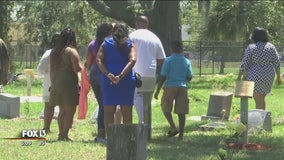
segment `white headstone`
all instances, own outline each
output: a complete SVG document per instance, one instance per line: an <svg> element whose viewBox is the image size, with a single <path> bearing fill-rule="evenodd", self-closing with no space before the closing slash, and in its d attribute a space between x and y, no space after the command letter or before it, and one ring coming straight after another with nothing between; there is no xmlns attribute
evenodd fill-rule
<svg viewBox="0 0 284 160"><path fill-rule="evenodd" d="M53 119L57 119L58 118L59 110L59 106L55 106L54 111ZM40 115L40 119L43 119L44 117L44 109L43 109Z"/></svg>
<svg viewBox="0 0 284 160"><path fill-rule="evenodd" d="M1 100L0 109L0 116L6 118L12 118L19 117L20 115L20 97L6 93L0 93L0 102Z"/></svg>
<svg viewBox="0 0 284 160"><path fill-rule="evenodd" d="M96 123L97 121L98 115L99 107L97 107L92 114L90 118L90 122L92 123Z"/></svg>
<svg viewBox="0 0 284 160"><path fill-rule="evenodd" d="M248 131L250 132L257 131L261 129L263 129L267 131L272 131L272 124L271 117L271 113L267 111L259 109L254 109L256 110L252 110L248 111Z"/></svg>

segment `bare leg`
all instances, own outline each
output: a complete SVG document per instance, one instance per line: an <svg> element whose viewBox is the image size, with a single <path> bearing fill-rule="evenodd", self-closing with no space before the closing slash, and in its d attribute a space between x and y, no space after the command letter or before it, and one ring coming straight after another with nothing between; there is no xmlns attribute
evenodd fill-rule
<svg viewBox="0 0 284 160"><path fill-rule="evenodd" d="M116 107L114 106L104 106L104 120L105 132L107 136L107 129L109 124L113 124L114 122L114 114L116 110Z"/></svg>
<svg viewBox="0 0 284 160"><path fill-rule="evenodd" d="M172 116L173 115L169 112L164 112L164 116L165 116L167 120L170 125L172 131L177 130L176 126L175 126Z"/></svg>
<svg viewBox="0 0 284 160"><path fill-rule="evenodd" d="M184 129L185 125L185 114L178 114L179 122L179 139L182 140L183 140Z"/></svg>
<svg viewBox="0 0 284 160"><path fill-rule="evenodd" d="M63 121L63 129L62 131L65 139L67 140L69 139L68 135L71 125L72 127L73 119L74 115L76 111L76 106L65 106L65 113Z"/></svg>
<svg viewBox="0 0 284 160"><path fill-rule="evenodd" d="M59 115L62 117L60 117L60 121L58 121L60 125L59 140L70 140L68 136L68 135L70 128L71 124L72 126L73 121L73 117L76 111L76 106L62 106L60 107L60 111ZM63 115L60 115L61 114Z"/></svg>
<svg viewBox="0 0 284 160"><path fill-rule="evenodd" d="M45 102L44 115L44 129L48 132L50 131L50 127L54 113L54 106L50 106L49 103L50 102Z"/></svg>
<svg viewBox="0 0 284 160"><path fill-rule="evenodd" d="M133 119L132 114L132 108L134 107L130 106L121 106L121 111L123 118L123 124L132 124Z"/></svg>
<svg viewBox="0 0 284 160"><path fill-rule="evenodd" d="M256 109L260 109L265 110L266 108L265 99L266 95L264 94L254 93L253 95L254 101L255 99Z"/></svg>
<svg viewBox="0 0 284 160"><path fill-rule="evenodd" d="M122 115L120 106L117 106L116 109L116 111L114 115L114 123L117 124L121 124L121 119Z"/></svg>
<svg viewBox="0 0 284 160"><path fill-rule="evenodd" d="M58 118L57 119L59 130L59 135L58 140L63 140L63 134L62 136L63 128L63 121L65 113L65 109L61 106L59 106L60 111L59 112Z"/></svg>

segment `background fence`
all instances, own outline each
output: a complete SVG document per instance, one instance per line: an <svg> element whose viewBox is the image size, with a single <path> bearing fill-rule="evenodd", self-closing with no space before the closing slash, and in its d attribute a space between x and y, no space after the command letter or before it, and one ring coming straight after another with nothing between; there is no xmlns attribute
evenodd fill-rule
<svg viewBox="0 0 284 160"><path fill-rule="evenodd" d="M36 44L18 43L13 43L8 46L11 59L11 69L10 69L12 74L17 74L15 73L21 72L26 68L32 69L36 69L42 55L44 54L45 50L40 48L40 46ZM79 46L78 49L83 62L85 62L87 51L87 46Z"/></svg>
<svg viewBox="0 0 284 160"><path fill-rule="evenodd" d="M233 72L238 68L246 47L246 44L243 42L231 42L209 41L183 41L184 49L185 56L191 60L195 75L214 74L220 73L221 74ZM9 45L9 51L13 65L10 72L14 73L25 68L36 68L41 57L45 50L40 49L39 45L33 44L17 43L13 43ZM78 49L82 60L85 62L87 51L87 46L79 46ZM281 60L284 60L283 51L284 46L276 46L278 52L281 57Z"/></svg>

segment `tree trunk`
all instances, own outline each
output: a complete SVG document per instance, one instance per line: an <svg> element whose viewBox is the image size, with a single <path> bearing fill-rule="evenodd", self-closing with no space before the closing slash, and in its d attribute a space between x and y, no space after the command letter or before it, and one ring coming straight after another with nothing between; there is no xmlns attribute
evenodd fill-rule
<svg viewBox="0 0 284 160"><path fill-rule="evenodd" d="M224 74L225 62L225 61L222 57L221 61L220 70L219 74Z"/></svg>
<svg viewBox="0 0 284 160"><path fill-rule="evenodd" d="M156 1L153 12L152 11L150 15L148 15L150 23L150 30L152 30L161 40L165 51L167 56L171 55L170 51L170 47L171 41L176 40L181 40L181 33L179 17L179 1Z"/></svg>
<svg viewBox="0 0 284 160"><path fill-rule="evenodd" d="M172 40L181 40L181 33L179 21L179 1L166 1L156 0L153 9L148 11L145 11L145 15L149 18L149 30L153 31L160 39L162 43L165 50L167 56L171 55L170 54L170 44ZM132 12L126 12L125 6L127 7L125 2L116 1L116 3L111 2L111 3L105 0L103 4L101 1L87 0L91 7L99 12L103 15L113 18L120 21L123 21L129 25L129 26L134 27L135 22L135 18L138 13Z"/></svg>
<svg viewBox="0 0 284 160"><path fill-rule="evenodd" d="M1 38L5 41L6 41L8 37L7 22L7 18L8 14L7 13L7 2L5 1L0 1L0 8L1 12L0 17L0 38Z"/></svg>

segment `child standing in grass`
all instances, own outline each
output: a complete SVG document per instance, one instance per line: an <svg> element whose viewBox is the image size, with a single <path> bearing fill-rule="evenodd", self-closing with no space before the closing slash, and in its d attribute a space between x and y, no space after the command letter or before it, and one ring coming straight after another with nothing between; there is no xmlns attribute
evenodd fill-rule
<svg viewBox="0 0 284 160"><path fill-rule="evenodd" d="M189 108L189 102L187 90L188 88L188 81L192 80L193 73L191 63L188 59L184 57L183 51L182 42L177 40L172 42L171 47L172 55L166 58L162 66L157 88L153 98L158 99L158 95L162 86L164 85L163 89L164 89L163 95L161 101L162 110L171 128L171 129L168 133L168 137L173 137L179 133L179 140L183 140L184 129L185 125L185 114L188 114ZM179 123L179 127L176 127L172 117L172 111L174 102L175 102L174 107L174 113L178 114Z"/></svg>

